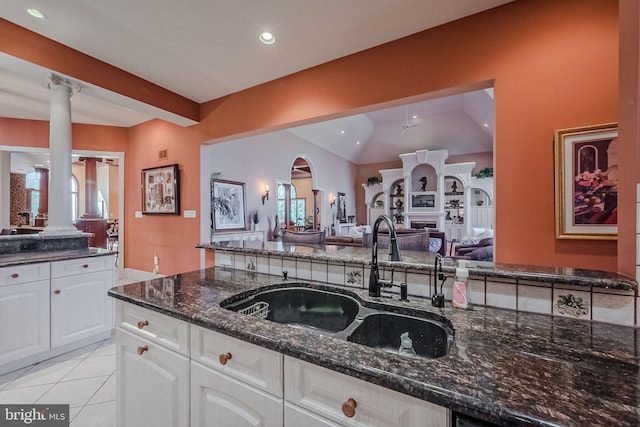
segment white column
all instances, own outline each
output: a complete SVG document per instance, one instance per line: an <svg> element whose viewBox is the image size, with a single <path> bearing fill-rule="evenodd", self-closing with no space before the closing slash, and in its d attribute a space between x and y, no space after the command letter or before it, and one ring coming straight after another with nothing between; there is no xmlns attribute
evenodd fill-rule
<svg viewBox="0 0 640 427"><path fill-rule="evenodd" d="M10 228L10 184L11 162L11 153L7 151L0 151L0 229L5 228Z"/></svg>
<svg viewBox="0 0 640 427"><path fill-rule="evenodd" d="M42 233L60 235L77 233L79 231L72 225L72 202L71 183L72 171L71 104L70 100L73 90L79 90L79 85L53 74L49 78L47 86L51 91L50 116L50 163L48 225Z"/></svg>

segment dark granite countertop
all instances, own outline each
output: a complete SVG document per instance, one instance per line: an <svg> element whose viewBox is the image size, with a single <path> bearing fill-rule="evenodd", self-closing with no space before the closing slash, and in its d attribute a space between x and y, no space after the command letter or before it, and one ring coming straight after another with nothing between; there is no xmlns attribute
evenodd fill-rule
<svg viewBox="0 0 640 427"><path fill-rule="evenodd" d="M0 255L0 267L4 267L41 262L52 262L78 258L111 255L116 253L103 248L88 248L81 250L68 250L48 252L38 252L11 254L6 254Z"/></svg>
<svg viewBox="0 0 640 427"><path fill-rule="evenodd" d="M471 311L432 308L428 301L416 298L406 302L369 297L365 289L343 288L366 305L384 303L401 312L425 311L442 315L450 320L455 330L455 340L448 355L435 359L412 358L388 353L338 339L329 335L320 335L266 320L256 319L220 308L220 302L236 294L267 285L278 286L283 280L278 277L217 267L113 288L109 293L113 297L163 313L325 367L504 426L522 425L545 426L640 426L640 375L636 329L498 309L478 307Z"/></svg>
<svg viewBox="0 0 640 427"><path fill-rule="evenodd" d="M636 290L638 286L635 280L625 275L597 270L580 269L565 267L550 267L474 261L466 260L467 265L471 276L485 276L489 277L541 281L592 287L626 290ZM371 248L364 248L329 245L309 245L305 246L286 244L279 241L229 241L228 242L202 243L195 246L199 248L233 252L239 251L261 255L279 255L292 257L322 259L332 262L348 262L369 264L371 260ZM378 259L380 265L390 265L419 270L433 270L435 253L408 251L401 251L401 262L384 261L386 249L380 249ZM445 256L443 266L445 272L454 273L459 261Z"/></svg>

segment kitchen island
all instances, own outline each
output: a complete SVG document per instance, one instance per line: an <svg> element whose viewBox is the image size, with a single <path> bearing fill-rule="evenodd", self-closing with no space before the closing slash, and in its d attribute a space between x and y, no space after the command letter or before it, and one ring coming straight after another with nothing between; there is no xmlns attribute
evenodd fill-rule
<svg viewBox="0 0 640 427"><path fill-rule="evenodd" d="M287 393L287 366L304 363L348 376L355 382L360 380L379 388L431 403L431 409L444 408L503 426L518 425L553 426L637 426L640 422L638 353L640 349L634 328L478 306L469 311L432 307L429 300L413 297L406 303L393 298L371 298L363 287L342 289L364 304L392 306L394 310L414 315L419 312L434 313L449 320L455 331L454 343L446 356L433 359L407 357L349 342L331 336L247 316L220 307L220 303L240 293L246 293L264 286L280 287L302 282L321 288L327 284L303 280L283 280L282 276L218 267L113 288L108 294L119 300L120 310L135 307L178 322L191 329L191 350L181 351L181 364L192 360L191 382L199 378L193 375L194 366L204 369L196 359L198 353L193 346L200 342L203 334L209 333L248 343L284 358L285 386L270 392L284 399L286 425L287 409L312 412L303 401L290 403L296 393ZM225 369L235 361L220 346L215 348ZM350 397L337 382L332 394L349 405ZM119 369L136 356L118 355ZM140 357L152 352L149 345L137 346ZM366 402L355 406L355 413L368 410ZM351 424L349 417L341 421L328 415L330 422ZM199 389L191 384L191 400L195 401ZM203 411L191 411L192 426ZM136 320L119 317L117 327ZM186 426L189 422L189 404L183 402L187 416ZM323 418L324 425L332 425Z"/></svg>

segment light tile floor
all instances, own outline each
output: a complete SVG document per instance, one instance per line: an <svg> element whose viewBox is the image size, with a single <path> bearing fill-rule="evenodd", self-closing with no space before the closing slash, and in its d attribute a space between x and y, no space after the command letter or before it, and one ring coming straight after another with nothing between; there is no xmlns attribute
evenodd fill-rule
<svg viewBox="0 0 640 427"><path fill-rule="evenodd" d="M71 427L115 427L115 343L113 338L87 346L10 373L0 376L0 401L4 404L16 403L21 404L70 404Z"/></svg>

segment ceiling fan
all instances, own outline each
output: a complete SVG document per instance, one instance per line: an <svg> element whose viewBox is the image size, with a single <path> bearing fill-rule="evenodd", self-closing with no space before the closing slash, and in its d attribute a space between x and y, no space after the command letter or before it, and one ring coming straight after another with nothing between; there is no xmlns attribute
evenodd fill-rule
<svg viewBox="0 0 640 427"><path fill-rule="evenodd" d="M409 120L408 111L408 105L406 105L405 108L405 120L402 126L402 130L401 134L404 134L408 129L419 126L421 124L413 122ZM415 118L410 119L414 121Z"/></svg>

